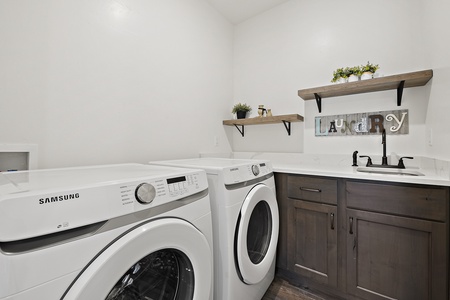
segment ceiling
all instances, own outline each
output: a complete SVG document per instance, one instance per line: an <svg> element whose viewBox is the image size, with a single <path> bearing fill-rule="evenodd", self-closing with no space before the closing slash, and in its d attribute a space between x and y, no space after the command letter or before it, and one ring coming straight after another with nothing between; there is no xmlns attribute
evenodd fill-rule
<svg viewBox="0 0 450 300"><path fill-rule="evenodd" d="M284 3L290 0L206 0L216 9L228 19L228 20L234 24L237 24L261 13L283 3Z"/></svg>

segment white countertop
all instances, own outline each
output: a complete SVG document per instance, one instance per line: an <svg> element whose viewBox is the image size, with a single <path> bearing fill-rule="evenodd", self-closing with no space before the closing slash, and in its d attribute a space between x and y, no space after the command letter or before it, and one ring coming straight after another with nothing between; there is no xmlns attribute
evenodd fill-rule
<svg viewBox="0 0 450 300"><path fill-rule="evenodd" d="M450 162L426 157L416 157L412 160L404 160L406 169L424 174L423 176L365 173L356 171L357 167L352 167L352 154L346 155L318 154L290 153L262 153L240 152L236 152L229 154L229 158L263 159L267 159L271 161L273 168L275 172L308 175L323 176L345 178L395 182L419 184L445 186L450 186ZM389 155L388 162L396 165L398 162L398 158L395 154ZM377 164L381 162L381 156L372 155L373 164ZM364 167L366 163L366 159L357 158L359 167Z"/></svg>
<svg viewBox="0 0 450 300"><path fill-rule="evenodd" d="M360 172L356 171L357 167L329 165L328 166L322 165L295 163L280 163L272 162L273 166L275 172L297 174L322 176L335 177L381 181L399 182L421 184L446 186L450 186L450 179L436 175L436 173L421 169L413 168L408 169L421 172L424 176L399 175L391 174L381 174Z"/></svg>

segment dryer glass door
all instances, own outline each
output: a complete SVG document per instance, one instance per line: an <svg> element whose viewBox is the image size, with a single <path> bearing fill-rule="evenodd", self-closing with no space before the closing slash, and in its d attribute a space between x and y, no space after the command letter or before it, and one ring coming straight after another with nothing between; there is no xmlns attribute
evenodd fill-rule
<svg viewBox="0 0 450 300"><path fill-rule="evenodd" d="M241 280L248 284L255 284L260 282L266 275L272 265L275 255L278 238L279 222L279 215L277 203L273 190L263 184L259 184L250 190L243 203L240 214L240 219L236 231L235 255L236 263Z"/></svg>
<svg viewBox="0 0 450 300"><path fill-rule="evenodd" d="M61 299L67 300L86 299L97 299L114 300L137 299L186 300L198 300L209 299L211 292L212 280L212 253L206 237L199 230L189 223L180 219L169 218L151 221L135 228L124 234L109 245L93 259L74 281Z"/></svg>

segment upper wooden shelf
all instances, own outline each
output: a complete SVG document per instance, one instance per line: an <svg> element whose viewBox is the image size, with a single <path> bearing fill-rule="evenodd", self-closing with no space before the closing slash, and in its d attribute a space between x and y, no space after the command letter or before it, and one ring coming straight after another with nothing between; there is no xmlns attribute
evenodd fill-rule
<svg viewBox="0 0 450 300"><path fill-rule="evenodd" d="M328 97L335 97L354 94L374 92L395 89L397 89L397 103L400 107L403 88L422 86L426 84L433 76L433 70L427 70L414 72L388 76L353 82L335 84L313 88L299 90L298 95L305 100L316 100L319 108L319 113L321 110L321 99Z"/></svg>
<svg viewBox="0 0 450 300"><path fill-rule="evenodd" d="M300 122L304 120L303 116L296 114L290 114L288 115L282 115L267 117L258 117L242 119L223 120L223 125L234 126L238 129L242 136L244 136L244 125L248 125L269 124L280 123L284 124L289 136L291 129L290 122ZM242 126L240 130L238 126Z"/></svg>

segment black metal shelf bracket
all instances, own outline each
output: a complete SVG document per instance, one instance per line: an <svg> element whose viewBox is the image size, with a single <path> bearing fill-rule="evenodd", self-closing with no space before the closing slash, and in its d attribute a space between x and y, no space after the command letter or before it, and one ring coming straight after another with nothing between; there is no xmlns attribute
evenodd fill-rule
<svg viewBox="0 0 450 300"><path fill-rule="evenodd" d="M241 127L242 128L237 127L239 126L235 124L234 125L240 133L242 136L243 138L244 136L244 125L240 125Z"/></svg>
<svg viewBox="0 0 450 300"><path fill-rule="evenodd" d="M314 93L314 94L316 101L319 112L320 114L321 112L322 106L321 108L322 99L320 95L316 93Z"/></svg>
<svg viewBox="0 0 450 300"><path fill-rule="evenodd" d="M401 81L397 89L397 106L401 106L403 92L405 81L404 79L403 81Z"/></svg>
<svg viewBox="0 0 450 300"><path fill-rule="evenodd" d="M282 120L283 123L287 131L289 136L291 135L291 123L290 121L286 121Z"/></svg>

